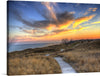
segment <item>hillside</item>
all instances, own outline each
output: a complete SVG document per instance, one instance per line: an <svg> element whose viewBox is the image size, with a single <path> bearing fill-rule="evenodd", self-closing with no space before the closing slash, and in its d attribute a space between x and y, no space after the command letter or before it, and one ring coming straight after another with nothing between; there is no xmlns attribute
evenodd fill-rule
<svg viewBox="0 0 100 76"><path fill-rule="evenodd" d="M19 67L19 66L23 67L25 60L30 62L29 63L33 62L31 60L33 59L34 62L34 59L37 63L41 63L42 65L39 65L39 67L33 69L33 70L34 72L34 73L31 72L31 73L27 71L26 73L32 74L37 74L37 73L41 74L46 73L44 74L55 73L61 73L61 70L58 64L53 58L54 57L58 56L62 57L64 61L68 62L77 72L100 72L100 41L99 39L97 40L81 40L71 41L66 44L53 45L51 46L40 48L31 49L30 47L30 49L26 49L22 51L17 51L9 53L8 54L8 66L9 64L8 68L10 69L8 72L8 74L14 74L15 71L13 70L17 69L18 71L18 68L16 68L15 67L16 66ZM43 68L42 66L43 64L46 69L47 65L46 67L47 64L49 68L53 68L54 69L48 69L49 73L45 68L44 71L40 70L40 72L36 71L35 72L34 69L35 70L41 66L41 68ZM16 74L24 74L24 71L23 73L19 73L21 72L21 68ZM23 63L21 64L18 63L18 64L14 63L19 60L19 58L20 60L21 58L20 63ZM38 66L33 63L34 64L28 65L30 64L24 64L27 65L32 66L30 65ZM46 63L41 61L45 60L47 63L45 64ZM23 70L27 69L28 68L23 68ZM55 66L51 66L52 63ZM58 68L58 69L55 70L54 68ZM51 56L46 56L48 54ZM49 59L49 62L51 63L48 63L48 59ZM61 49L64 49L62 52ZM32 70L32 69L29 68L29 70ZM13 65L16 64L16 65L15 66ZM24 61L22 60L25 59Z"/></svg>

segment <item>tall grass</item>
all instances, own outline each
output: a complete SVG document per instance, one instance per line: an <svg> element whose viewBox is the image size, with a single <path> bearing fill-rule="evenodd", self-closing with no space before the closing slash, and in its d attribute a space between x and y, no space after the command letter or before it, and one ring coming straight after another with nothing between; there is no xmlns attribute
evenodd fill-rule
<svg viewBox="0 0 100 76"><path fill-rule="evenodd" d="M66 52L59 54L62 55L64 60L72 65L73 68L78 72L100 72L100 50L88 50L84 51L80 50L81 51L77 50L79 51L75 50L74 51Z"/></svg>
<svg viewBox="0 0 100 76"><path fill-rule="evenodd" d="M40 56L37 56L33 57L29 57L17 58L9 59L8 62L8 75L23 75L38 74L48 74L61 73L61 70L57 62L51 57Z"/></svg>
<svg viewBox="0 0 100 76"><path fill-rule="evenodd" d="M58 56L59 56L63 57L63 61L64 60L70 64L71 64L74 69L78 72L100 72L100 40L93 40L87 41L89 40L84 40L82 41L75 41L71 43L70 43L67 45L59 44L61 45L54 45L46 47L33 49L25 49L25 50L16 52L8 53L8 74L11 75L20 75L25 74L23 75L32 74L48 74L61 73L61 71L60 67L57 62L53 59L53 57ZM47 54L51 54L50 55L49 57L44 56ZM60 49L65 49L62 53L60 50Z"/></svg>

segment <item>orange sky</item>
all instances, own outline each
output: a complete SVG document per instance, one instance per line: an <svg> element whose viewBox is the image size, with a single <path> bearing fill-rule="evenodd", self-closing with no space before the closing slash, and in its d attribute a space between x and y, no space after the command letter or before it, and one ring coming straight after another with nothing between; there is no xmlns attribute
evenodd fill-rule
<svg viewBox="0 0 100 76"><path fill-rule="evenodd" d="M100 39L100 17L99 19L100 15L95 12L100 8L93 7L95 8L88 8L88 10L83 10L85 11L84 13L80 11L80 13L82 13L84 14L80 17L69 19L64 19L64 21L60 20L63 22L61 23L60 23L55 12L54 7L57 7L56 3L52 3L52 7L51 4L47 2L42 2L44 3L40 3L43 4L47 9L47 10L50 14L47 18L48 21L48 18L51 23L50 23L44 27L40 28L32 29L26 29L20 28L20 32L19 29L17 32L13 32L9 34L9 42L15 42L13 43L18 42L49 42L58 41L64 39L64 38L76 40L81 39ZM73 12L68 12L67 16L68 15L69 16L76 14L77 16L76 11L71 11ZM56 22L54 24L52 21L52 20ZM22 22L24 19L21 19ZM60 18L62 19L65 17ZM50 19L49 19L48 17L50 17ZM25 24L24 22L26 21L23 22Z"/></svg>

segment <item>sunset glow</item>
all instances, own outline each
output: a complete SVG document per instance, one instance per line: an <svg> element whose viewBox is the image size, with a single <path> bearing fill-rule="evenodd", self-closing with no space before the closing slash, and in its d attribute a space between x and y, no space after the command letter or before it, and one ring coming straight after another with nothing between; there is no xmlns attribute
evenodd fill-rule
<svg viewBox="0 0 100 76"><path fill-rule="evenodd" d="M46 42L50 42L61 41L61 40L66 38L67 39L77 40L80 39L100 39L100 5L96 4L81 4L73 3L75 4L69 3L60 3L42 2L36 2L18 1L10 1L8 2L8 6L9 12L8 10L9 16L9 25L9 43L35 43Z"/></svg>

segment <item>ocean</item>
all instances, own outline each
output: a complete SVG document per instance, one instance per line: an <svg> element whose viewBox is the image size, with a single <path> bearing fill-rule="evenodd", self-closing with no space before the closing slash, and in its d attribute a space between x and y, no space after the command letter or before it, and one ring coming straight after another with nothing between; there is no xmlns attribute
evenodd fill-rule
<svg viewBox="0 0 100 76"><path fill-rule="evenodd" d="M51 45L55 45L54 44L48 43L39 43L35 44L21 44L17 45L19 44L15 45L8 45L8 50L6 51L10 52L17 51L21 51L25 49L32 48L39 48Z"/></svg>

